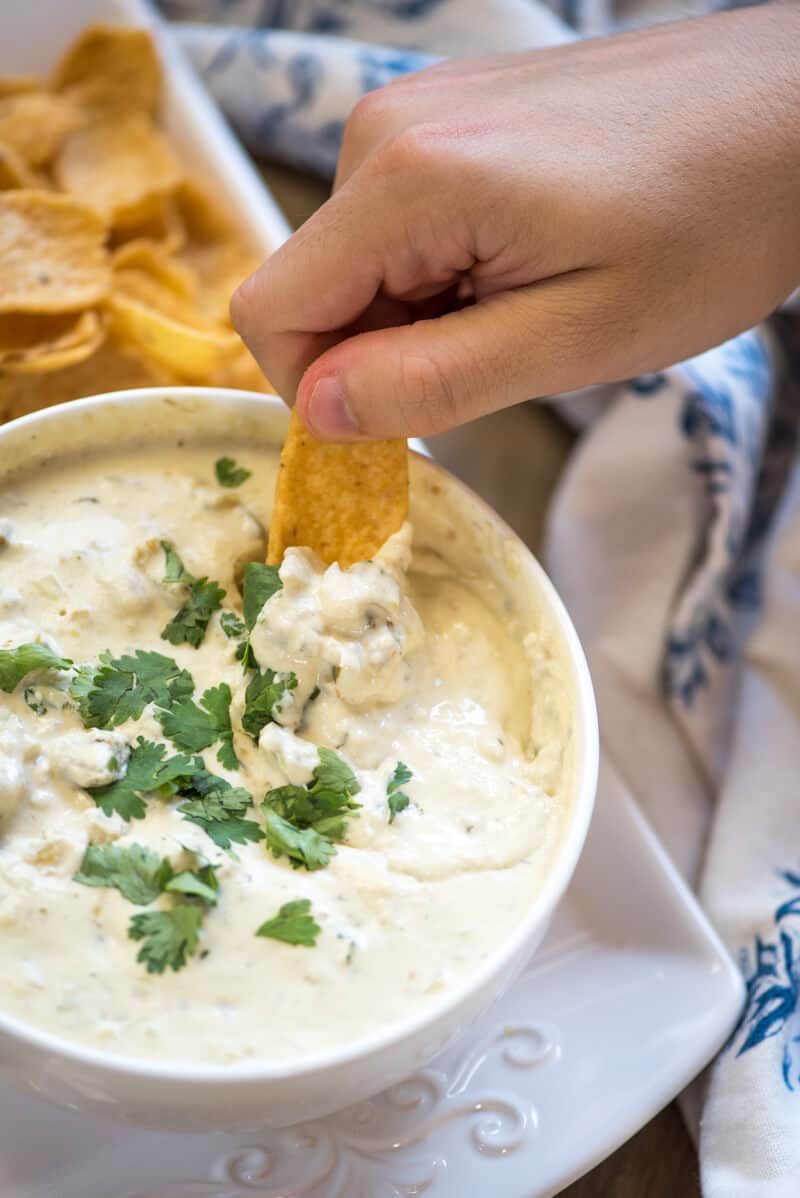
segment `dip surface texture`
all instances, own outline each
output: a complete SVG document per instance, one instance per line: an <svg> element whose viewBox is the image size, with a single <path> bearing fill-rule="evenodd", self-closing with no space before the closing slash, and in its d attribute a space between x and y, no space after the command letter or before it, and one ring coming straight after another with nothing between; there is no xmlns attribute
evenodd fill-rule
<svg viewBox="0 0 800 1198"><path fill-rule="evenodd" d="M438 514L426 525L425 503L416 505L414 532L406 525L371 562L326 569L302 549L286 553L278 590L253 614L244 670L241 575L245 562L263 562L277 454L238 447L171 446L160 451L133 449L60 461L9 482L0 494L0 650L42 643L75 666L31 672L0 698L0 930L5 965L0 976L0 1010L66 1037L119 1054L187 1062L284 1061L335 1048L418 1014L477 972L511 935L533 901L556 855L568 816L569 687L547 635L523 635L496 581L459 566L458 536ZM137 906L117 888L77 883L88 845L129 850L137 844L168 860L175 875L213 865L219 889L198 916L197 944L179 968L149 973L129 932L132 918L200 900L169 891ZM222 846L180 806L201 796L181 782L139 796L143 819L102 810L103 791L133 771L138 739L163 747L164 762L181 753L253 799L238 817L252 821L259 838ZM137 717L87 728L76 690L77 670L141 651L162 654L191 676L193 692L146 701ZM276 856L266 825L272 811L288 817L314 784L321 747L334 750L358 782L347 811L316 827L332 847L326 864ZM183 747L168 734L177 722L186 738L186 718L170 722L169 710L224 683L230 688L228 753L220 738L203 748ZM197 646L161 636L191 595L188 578L214 580L226 593ZM256 931L286 904L309 899L316 942L290 943ZM214 463L224 451L253 473L242 485L218 485ZM274 675L275 704L251 702L257 667ZM168 583L166 544L174 548L185 571ZM102 701L119 701L113 677Z"/></svg>

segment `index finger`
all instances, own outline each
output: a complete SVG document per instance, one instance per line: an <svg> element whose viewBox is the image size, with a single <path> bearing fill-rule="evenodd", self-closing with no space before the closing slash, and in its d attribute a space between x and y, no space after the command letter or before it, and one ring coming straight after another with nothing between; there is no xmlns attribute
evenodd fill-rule
<svg viewBox="0 0 800 1198"><path fill-rule="evenodd" d="M233 324L267 374L289 402L306 367L325 350L337 342L339 331L358 318L379 292L383 280L382 259L373 225L371 238L364 237L362 214L365 200L346 187L325 203L289 240L276 250L233 294L230 310Z"/></svg>
<svg viewBox="0 0 800 1198"><path fill-rule="evenodd" d="M436 144L427 144L424 131L407 130L381 148L282 246L238 289L231 302L232 321L260 364L290 403L304 371L319 355L358 328L358 321L369 313L374 321L388 315L384 326L399 323L396 306L386 309L382 300L433 294L447 289L474 265L473 238L464 214L454 213L451 194L452 178L447 157Z"/></svg>

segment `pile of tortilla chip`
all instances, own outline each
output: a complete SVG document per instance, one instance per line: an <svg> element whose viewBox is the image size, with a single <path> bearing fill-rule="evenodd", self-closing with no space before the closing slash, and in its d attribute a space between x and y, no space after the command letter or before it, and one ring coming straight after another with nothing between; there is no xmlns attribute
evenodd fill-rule
<svg viewBox="0 0 800 1198"><path fill-rule="evenodd" d="M96 26L87 29L67 52L47 83L32 77L0 77L0 421L81 396L122 388L180 382L264 390L270 388L229 323L228 302L233 289L258 265L258 255L243 242L181 163L158 123L162 75L152 38L142 29Z"/></svg>

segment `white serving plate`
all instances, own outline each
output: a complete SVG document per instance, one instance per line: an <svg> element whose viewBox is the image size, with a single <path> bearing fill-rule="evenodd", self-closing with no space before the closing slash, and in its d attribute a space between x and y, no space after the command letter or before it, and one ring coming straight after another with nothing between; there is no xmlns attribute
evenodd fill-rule
<svg viewBox="0 0 800 1198"><path fill-rule="evenodd" d="M572 885L541 948L517 983L463 1038L425 1070L372 1101L317 1122L286 1131L196 1137L145 1132L72 1115L0 1088L0 1192L4 1198L409 1198L412 1194L433 1198L549 1198L610 1153L679 1092L723 1044L740 1009L743 985L730 959L607 761L593 824Z"/></svg>
<svg viewBox="0 0 800 1198"><path fill-rule="evenodd" d="M0 1193L3 1198L406 1198L410 1195L457 1198L469 1193L496 1198L547 1198L611 1152L681 1090L723 1043L743 1001L741 980L716 936L676 874L608 763L604 764L595 819L576 876L545 943L511 992L426 1071L368 1104L291 1131L196 1137L143 1132L74 1115L0 1088ZM185 159L266 253L288 235L286 222L200 84L163 34L158 20L141 0L6 0L0 7L0 72L47 71L66 42L88 23L102 19L146 25L156 33L167 72L166 123Z"/></svg>

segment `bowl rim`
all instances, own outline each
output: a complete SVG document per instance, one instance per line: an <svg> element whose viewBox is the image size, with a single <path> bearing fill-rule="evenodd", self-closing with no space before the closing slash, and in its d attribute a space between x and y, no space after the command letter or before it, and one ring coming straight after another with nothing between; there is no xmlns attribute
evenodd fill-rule
<svg viewBox="0 0 800 1198"><path fill-rule="evenodd" d="M224 1064L161 1061L147 1057L129 1056L67 1039L0 1010L0 1035L6 1034L37 1049L107 1074L124 1074L139 1079L175 1084L266 1083L300 1078L355 1063L424 1033L507 970L533 932L548 919L570 882L587 835L596 796L599 765L599 732L594 690L581 642L557 590L534 554L511 527L465 483L429 457L416 453L425 469L441 475L487 515L493 526L521 550L522 567L534 577L564 644L572 670L575 695L576 783L572 810L556 856L523 918L482 967L418 1014L331 1049L273 1064L263 1060ZM0 425L0 444L21 430L55 422L79 420L82 413L117 405L156 404L160 401L193 400L230 411L237 408L253 413L259 405L274 412L285 408L282 400L272 394L213 387L185 386L159 386L102 393L35 411ZM231 427L230 440L236 440L235 428Z"/></svg>

